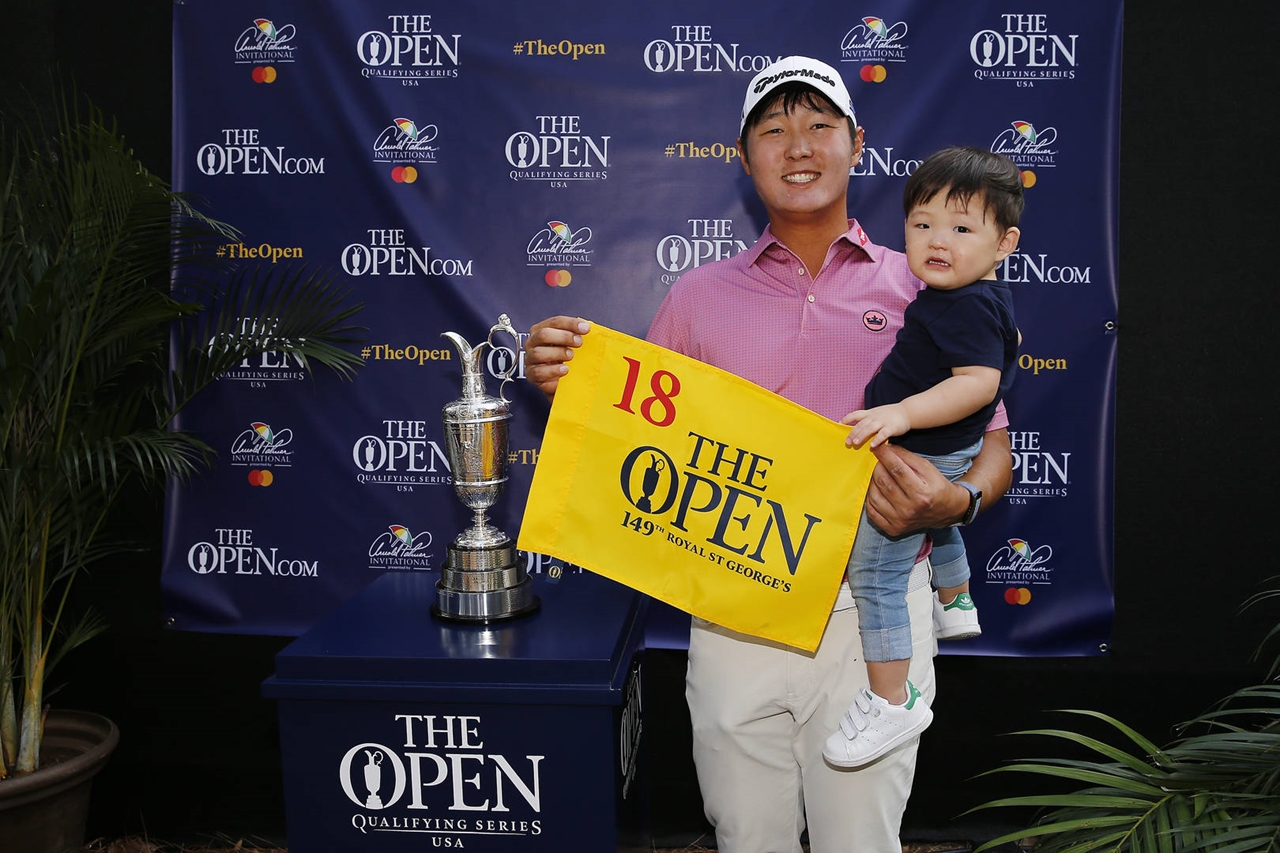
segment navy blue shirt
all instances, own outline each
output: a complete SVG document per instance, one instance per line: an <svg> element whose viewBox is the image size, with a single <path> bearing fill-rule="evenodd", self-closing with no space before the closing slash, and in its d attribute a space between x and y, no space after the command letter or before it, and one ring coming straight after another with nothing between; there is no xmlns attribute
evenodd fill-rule
<svg viewBox="0 0 1280 853"><path fill-rule="evenodd" d="M1006 283L994 280L981 280L955 290L923 289L906 309L903 326L899 331L893 348L866 387L866 408L895 403L928 389L951 376L951 368L966 366L985 366L1002 371L998 393L988 405L956 423L925 429L914 429L891 442L917 453L940 455L954 452L977 442L982 437L996 407L1011 386L1016 368L1018 337L1010 288Z"/></svg>

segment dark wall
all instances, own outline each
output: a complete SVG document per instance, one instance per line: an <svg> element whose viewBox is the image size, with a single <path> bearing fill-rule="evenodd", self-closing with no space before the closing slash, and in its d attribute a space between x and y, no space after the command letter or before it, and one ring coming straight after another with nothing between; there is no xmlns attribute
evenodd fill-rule
<svg viewBox="0 0 1280 853"><path fill-rule="evenodd" d="M1237 610L1263 579L1276 574L1267 545L1275 462L1243 439L1271 433L1275 407L1265 376L1274 343L1276 172L1265 105L1275 100L1277 13L1271 4L1238 3L1222 26L1204 27L1201 7L1185 1L1130 0L1126 8L1120 203L1120 342L1116 448L1116 624L1112 652L1100 659L940 658L937 721L926 735L906 834L968 832L975 820L947 824L976 802L1012 793L1010 779L971 779L1005 758L1045 753L1046 748L1001 733L1064 723L1048 709L1092 708L1119 716L1160 743L1173 738L1172 726L1262 673L1249 656L1278 614ZM98 784L90 833L148 832L158 839L212 833L284 835L274 708L257 694L284 639L171 633L160 624L157 553L149 552L128 564L99 568L78 591L103 609L113 625L108 635L77 652L60 673L69 684L53 701L104 712L124 731L120 749ZM17 1L0 48L5 88L32 77L54 57L119 124L152 171L168 175L170 162L170 5L156 0L102 4ZM683 655L650 652L649 703L655 826L660 832L698 832L702 824L688 751L688 725L682 701ZM160 539L160 496L136 500L128 523L154 543Z"/></svg>

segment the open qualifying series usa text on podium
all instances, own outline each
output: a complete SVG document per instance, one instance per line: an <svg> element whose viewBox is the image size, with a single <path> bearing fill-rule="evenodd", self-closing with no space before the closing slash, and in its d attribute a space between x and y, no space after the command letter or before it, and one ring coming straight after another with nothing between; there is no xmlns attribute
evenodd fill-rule
<svg viewBox="0 0 1280 853"><path fill-rule="evenodd" d="M641 649L647 598L595 574L570 575L556 583L538 578L542 611L525 618L488 625L462 624L432 617L436 573L383 575L276 655L276 673L262 684L264 696L278 700L289 850L293 853L392 853L442 848L482 851L607 851L644 846L645 796L641 702Z"/></svg>

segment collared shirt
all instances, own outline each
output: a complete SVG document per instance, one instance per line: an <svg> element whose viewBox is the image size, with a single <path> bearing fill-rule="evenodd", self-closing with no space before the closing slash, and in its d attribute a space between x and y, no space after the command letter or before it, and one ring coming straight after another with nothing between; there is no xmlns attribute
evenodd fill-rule
<svg viewBox="0 0 1280 853"><path fill-rule="evenodd" d="M892 347L906 308L924 286L910 271L904 255L873 243L854 219L848 231L831 244L821 270L815 276L767 227L752 249L687 272L673 286L660 307L648 332L649 341L731 372L833 420L863 407L864 388ZM1002 407L989 428L1002 428L1008 424Z"/></svg>

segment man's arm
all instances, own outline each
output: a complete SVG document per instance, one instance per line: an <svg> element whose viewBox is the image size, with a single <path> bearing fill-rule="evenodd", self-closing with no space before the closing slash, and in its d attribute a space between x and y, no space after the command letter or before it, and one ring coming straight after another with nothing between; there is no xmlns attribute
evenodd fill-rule
<svg viewBox="0 0 1280 853"><path fill-rule="evenodd" d="M966 489L947 480L932 463L900 447L884 444L872 449L879 462L874 471L865 506L870 520L886 534L896 536L927 529L947 527L961 520L968 509L970 497ZM982 449L963 479L983 491L982 510L990 507L1008 490L1012 479L1012 463L1008 433L1005 428L985 433Z"/></svg>

